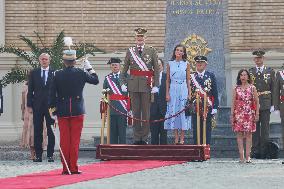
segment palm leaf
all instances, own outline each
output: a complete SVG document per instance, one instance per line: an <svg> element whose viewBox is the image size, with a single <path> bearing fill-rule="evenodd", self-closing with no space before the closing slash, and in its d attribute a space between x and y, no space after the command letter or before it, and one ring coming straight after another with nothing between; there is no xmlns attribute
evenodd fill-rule
<svg viewBox="0 0 284 189"><path fill-rule="evenodd" d="M44 44L42 39L38 32L34 31L34 32L36 35L36 36L39 40L43 48L46 49L46 48L45 44Z"/></svg>
<svg viewBox="0 0 284 189"><path fill-rule="evenodd" d="M41 53L42 52L41 48L40 48L34 43L29 39L22 35L20 35L19 38L20 39L26 43L31 50L32 53L34 57L38 57Z"/></svg>
<svg viewBox="0 0 284 189"><path fill-rule="evenodd" d="M58 70L56 69L61 69L63 67L62 54L64 47L64 39L65 35L63 29L57 36L51 48L50 47L50 52L49 52L52 58L51 61L51 65L53 69Z"/></svg>
<svg viewBox="0 0 284 189"><path fill-rule="evenodd" d="M27 77L29 71L28 69L24 69L18 66L15 67L10 70L12 71L9 71L0 81L2 86L4 87L11 83L13 84L15 83L19 83L24 81L28 78Z"/></svg>
<svg viewBox="0 0 284 189"><path fill-rule="evenodd" d="M85 45L80 43L81 44L75 44L75 47L77 59L79 59L84 56L86 55L84 54L90 54L94 56L96 52L100 52L105 53L105 51L96 47L94 44L86 43Z"/></svg>
<svg viewBox="0 0 284 189"><path fill-rule="evenodd" d="M3 52L15 54L17 56L24 59L26 61L34 68L38 67L38 62L36 58L34 57L32 53L29 53L21 49L11 46L2 46L4 47L0 47L0 53L5 53Z"/></svg>
<svg viewBox="0 0 284 189"><path fill-rule="evenodd" d="M65 35L63 29L57 36L54 42L50 48L45 46L41 37L38 32L34 32L38 40L40 41L42 48L41 48L35 43L32 40L22 35L18 37L27 44L31 51L28 52L16 47L12 46L13 45L0 47L0 54L5 52L14 54L24 59L33 68L39 67L38 59L39 55L43 52L47 53L51 56L51 60L50 65L54 70L61 69L63 66L62 53L64 49L64 37ZM25 80L28 72L28 68L22 66L24 65L18 65L13 68L0 80L0 84L4 87L11 83L17 83L21 82ZM86 54L90 54L94 56L96 52L105 52L92 44L79 44L81 43L75 45L74 49L77 51L77 57L80 58Z"/></svg>

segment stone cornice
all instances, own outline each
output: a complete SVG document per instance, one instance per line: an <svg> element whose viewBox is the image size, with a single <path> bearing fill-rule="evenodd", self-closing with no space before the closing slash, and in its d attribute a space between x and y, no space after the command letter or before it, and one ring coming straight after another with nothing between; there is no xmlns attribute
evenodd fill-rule
<svg viewBox="0 0 284 189"><path fill-rule="evenodd" d="M111 56L112 57L117 57L123 60L126 54L125 52L121 53L110 53L106 54L98 53L93 57L89 57L89 59L94 68L99 70L104 69L109 67L109 65L107 65L107 63ZM20 58L13 54L3 53L1 54L0 55L0 70L3 69L9 69L13 67L17 64L27 65L28 67L28 64L24 62L24 60ZM163 57L163 53L159 53L159 57ZM77 66L80 67L80 65L78 62Z"/></svg>
<svg viewBox="0 0 284 189"><path fill-rule="evenodd" d="M249 68L254 66L253 57L251 53L249 52L245 52L241 53L231 53L230 56L230 63L226 69L229 67L230 68ZM271 67L275 69L277 69L281 68L284 62L284 53L276 52L267 52L265 55L265 57L264 64Z"/></svg>

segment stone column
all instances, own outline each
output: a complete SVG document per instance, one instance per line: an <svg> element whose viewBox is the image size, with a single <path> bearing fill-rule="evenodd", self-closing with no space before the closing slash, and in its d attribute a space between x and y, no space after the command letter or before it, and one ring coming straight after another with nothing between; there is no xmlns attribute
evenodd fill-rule
<svg viewBox="0 0 284 189"><path fill-rule="evenodd" d="M0 0L0 45L1 45L5 44L5 0Z"/></svg>
<svg viewBox="0 0 284 189"><path fill-rule="evenodd" d="M225 27L229 26L225 19L227 12L226 7L227 9L226 3L223 5L221 0L207 1L183 1L167 0L166 23L165 50L165 61L170 60L175 46L180 43L184 44L187 48L188 61L193 64L192 65L193 70L195 65L193 59L197 55L207 55L209 63L207 67L207 71L213 72L216 76L217 81L220 105L224 107L227 103L225 68L225 55L228 50L225 45L227 31Z"/></svg>

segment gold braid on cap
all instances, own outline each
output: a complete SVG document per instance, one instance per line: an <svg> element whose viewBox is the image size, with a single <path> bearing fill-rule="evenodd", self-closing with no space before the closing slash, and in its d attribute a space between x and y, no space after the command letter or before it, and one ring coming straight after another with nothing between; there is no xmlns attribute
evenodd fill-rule
<svg viewBox="0 0 284 189"><path fill-rule="evenodd" d="M55 112L56 111L56 107L52 107L54 108L49 108L49 113L51 114Z"/></svg>

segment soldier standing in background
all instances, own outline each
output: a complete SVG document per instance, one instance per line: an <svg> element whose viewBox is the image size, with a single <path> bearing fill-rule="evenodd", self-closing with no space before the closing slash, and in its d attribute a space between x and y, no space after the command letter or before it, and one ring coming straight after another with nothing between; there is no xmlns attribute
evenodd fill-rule
<svg viewBox="0 0 284 189"><path fill-rule="evenodd" d="M150 120L157 120L164 119L167 110L166 93L166 73L163 72L163 68L164 64L161 58L158 61L160 71L159 80L159 92L154 95L154 100L151 104L150 113ZM161 122L151 123L150 127L151 133L151 144L154 145L166 145L167 143L167 130L164 129L164 121L159 121Z"/></svg>
<svg viewBox="0 0 284 189"><path fill-rule="evenodd" d="M274 96L275 102L275 109L279 115L279 110L280 112L281 123L282 129L282 142L284 142L284 65L283 63L282 70L278 71L276 75L275 90ZM284 164L284 162L281 163Z"/></svg>
<svg viewBox="0 0 284 189"><path fill-rule="evenodd" d="M274 92L275 74L274 70L272 68L264 66L264 56L265 52L260 50L254 52L251 54L255 55L254 60L256 66L249 69L250 74L252 79L252 84L256 87L258 94L260 106L259 113L259 121L257 122L256 131L253 135L252 153L251 157L265 159L267 150L267 145L269 138L269 131L270 113L274 111L273 101L272 103L273 98L272 97Z"/></svg>
<svg viewBox="0 0 284 189"><path fill-rule="evenodd" d="M200 108L200 130L200 144L202 144L203 138L203 124L204 116L206 116L206 144L210 144L211 142L212 121L214 114L216 114L219 107L218 91L216 78L214 74L214 73L207 71L206 68L208 63L207 61L207 57L203 56L197 56L193 59L196 63L196 72L192 73L190 77L191 81L192 100L196 108L196 98L198 91L200 94L201 99ZM197 129L197 115L195 112L192 116L193 130L193 134L194 144L198 144ZM207 111L204 111L203 105L204 103L204 94L207 94ZM207 112L207 115L203 115L204 112Z"/></svg>
<svg viewBox="0 0 284 189"><path fill-rule="evenodd" d="M123 68L121 72L121 88L123 92L129 91L130 96L131 100L131 105L134 118L146 120L150 120L150 115L151 93L157 93L159 84L159 75L158 56L157 52L153 47L144 45L146 39L145 35L147 30L143 28L136 28L135 31L135 39L136 45L130 47L127 51L125 59ZM146 140L150 131L148 122L142 122L134 120L133 124L134 130L134 145L142 145L147 144ZM130 76L127 80L127 72L130 67Z"/></svg>
<svg viewBox="0 0 284 189"><path fill-rule="evenodd" d="M2 86L0 83L0 116L2 112L3 114L3 99L2 90Z"/></svg>
<svg viewBox="0 0 284 189"><path fill-rule="evenodd" d="M118 58L111 58L107 63L111 65L110 66L112 73L108 74L105 78L103 85L104 90L105 89L109 89L110 91L110 101L111 105L118 109L120 111L126 114L128 110L129 103L127 99L128 99L127 93L121 91L120 80L120 66L121 60ZM119 113L112 109L110 109L110 143L113 144L126 144L126 136L127 118Z"/></svg>

